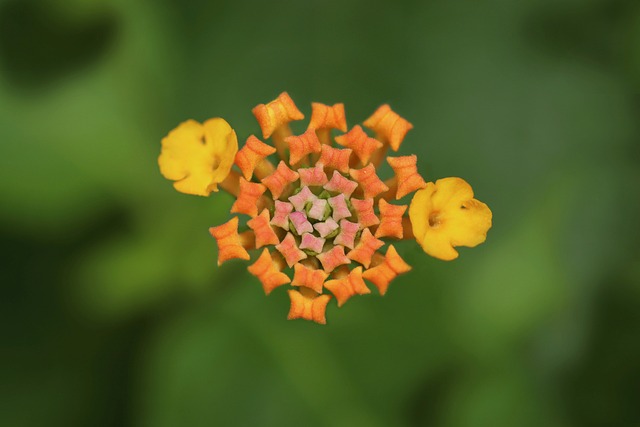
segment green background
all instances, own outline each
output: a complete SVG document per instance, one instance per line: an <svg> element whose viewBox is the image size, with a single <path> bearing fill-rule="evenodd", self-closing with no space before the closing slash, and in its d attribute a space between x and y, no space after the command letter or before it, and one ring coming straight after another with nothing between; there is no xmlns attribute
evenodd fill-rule
<svg viewBox="0 0 640 427"><path fill-rule="evenodd" d="M0 189L1 281L0 425L7 426L550 426L640 426L640 91L640 3L632 0L582 0L268 1L0 0ZM227 220L232 198L222 194L207 198L178 194L159 173L157 165L161 137L183 120L225 116L242 139L259 131L250 109L286 90L309 118L311 102L344 102L349 126L359 123L385 102L414 124L400 153L418 153L420 171L429 181L448 176L463 176L494 212L494 225L485 243L448 264L428 257L411 240L396 245L414 271L395 280L386 296L355 297L340 309L330 303L327 327L286 319L289 302L283 287L267 297L241 261L216 267L216 246L206 230Z"/></svg>

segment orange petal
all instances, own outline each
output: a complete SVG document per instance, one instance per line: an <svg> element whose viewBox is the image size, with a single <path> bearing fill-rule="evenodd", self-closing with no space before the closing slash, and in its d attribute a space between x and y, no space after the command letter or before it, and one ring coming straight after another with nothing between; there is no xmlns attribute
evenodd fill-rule
<svg viewBox="0 0 640 427"><path fill-rule="evenodd" d="M346 173L349 171L349 166L350 156L353 150L349 149L337 149L325 144L323 144L321 148L321 153L320 158L317 162L322 164L326 167L336 169L341 172Z"/></svg>
<svg viewBox="0 0 640 427"><path fill-rule="evenodd" d="M325 287L334 294L338 303L338 307L341 307L348 299L357 294L361 295L370 293L371 292L362 279L362 267L358 266L352 270L347 276L339 279L330 280L325 283Z"/></svg>
<svg viewBox="0 0 640 427"><path fill-rule="evenodd" d="M234 217L224 224L209 229L210 234L216 239L219 251L218 256L218 266L229 259L238 258L248 260L250 259L249 254L241 244L237 229L238 225L238 217Z"/></svg>
<svg viewBox="0 0 640 427"><path fill-rule="evenodd" d="M308 128L309 129L338 129L344 132L346 131L347 127L344 108L344 104L340 103L335 104L332 106L314 102L312 105L312 114Z"/></svg>
<svg viewBox="0 0 640 427"><path fill-rule="evenodd" d="M356 247L347 254L348 258L361 264L366 268L368 268L371 262L372 257L375 252L384 245L384 242L374 237L369 229L365 228Z"/></svg>
<svg viewBox="0 0 640 427"><path fill-rule="evenodd" d="M263 194L266 190L266 187L262 184L250 182L240 177L240 191L238 196L231 209L231 213L242 213L254 217L258 214L259 202Z"/></svg>
<svg viewBox="0 0 640 427"><path fill-rule="evenodd" d="M279 198L288 185L296 181L299 177L298 173L289 168L284 161L280 161L275 171L267 177L260 181L271 191L274 200Z"/></svg>
<svg viewBox="0 0 640 427"><path fill-rule="evenodd" d="M394 171L396 176L397 184L396 200L399 199L412 192L425 187L426 183L417 170L417 155L409 155L411 156L391 157L387 157L387 161Z"/></svg>
<svg viewBox="0 0 640 427"><path fill-rule="evenodd" d="M259 279L263 287L266 295L270 294L272 290L279 286L283 285L290 282L289 277L280 270L274 261L268 249L265 248L259 258L252 265L248 267L248 271Z"/></svg>
<svg viewBox="0 0 640 427"><path fill-rule="evenodd" d="M290 136L284 139L289 144L290 154L290 159L289 163L292 165L296 164L306 156L312 153L319 153L321 150L321 144L314 130L309 128L304 134L297 136Z"/></svg>
<svg viewBox="0 0 640 427"><path fill-rule="evenodd" d="M293 286L303 286L312 289L318 293L322 293L323 285L328 276L329 275L322 270L309 268L299 263L294 265L294 275L292 283Z"/></svg>
<svg viewBox="0 0 640 427"><path fill-rule="evenodd" d="M298 248L297 243L293 235L289 232L282 241L277 245L275 247L284 257L289 267L294 267L292 266L302 260L307 258L307 254Z"/></svg>
<svg viewBox="0 0 640 427"><path fill-rule="evenodd" d="M263 134L263 138L267 139L272 135L274 131L284 125L288 124L290 121L303 119L304 115L299 111L293 101L285 91L274 100L266 104L260 104L252 109L252 111L260 126Z"/></svg>
<svg viewBox="0 0 640 427"><path fill-rule="evenodd" d="M289 290L288 292L291 302L290 310L288 316L289 320L301 318L306 320L310 320L320 324L326 324L326 316L325 318L326 307L331 297L330 295L313 295L313 291L303 293L296 290Z"/></svg>
<svg viewBox="0 0 640 427"><path fill-rule="evenodd" d="M378 289L381 295L385 294L391 281L400 274L410 271L411 267L401 258L393 246L394 245L390 245L382 263L374 267L367 270L363 273L363 277L373 283Z"/></svg>
<svg viewBox="0 0 640 427"><path fill-rule="evenodd" d="M338 245L323 253L316 256L316 257L321 263L325 272L330 273L337 267L341 265L350 264L351 260L346 257L344 251L344 246Z"/></svg>
<svg viewBox="0 0 640 427"><path fill-rule="evenodd" d="M388 141L391 147L394 151L398 150L407 132L414 127L412 124L400 116L392 110L389 105L385 104L377 109L372 116L367 119L364 123L365 126L375 131L379 136Z"/></svg>
<svg viewBox="0 0 640 427"><path fill-rule="evenodd" d="M367 199L363 200L357 199L350 199L351 203L356 213L357 218L361 228L365 228L370 226L379 224L379 219L376 215L373 209L374 199Z"/></svg>
<svg viewBox="0 0 640 427"><path fill-rule="evenodd" d="M356 180L360 185L363 191L365 200L366 199L372 198L379 194L388 190L389 188L381 181L377 175L373 164L370 164L361 169L350 169L350 176Z"/></svg>
<svg viewBox="0 0 640 427"><path fill-rule="evenodd" d="M279 239L273 230L270 224L270 215L268 210L264 209L261 214L248 221L247 224L255 233L255 244L257 248L268 245L275 245L279 243Z"/></svg>
<svg viewBox="0 0 640 427"><path fill-rule="evenodd" d="M359 125L356 125L346 134L336 137L335 139L337 143L345 147L352 149L363 164L368 164L372 154L383 146L381 142L374 138L369 137L362 129Z"/></svg>
<svg viewBox="0 0 640 427"><path fill-rule="evenodd" d="M402 218L408 207L407 205L394 205L390 204L383 199L379 199L380 218L381 222L375 234L375 237L394 237L399 239L403 239L403 233Z"/></svg>
<svg viewBox="0 0 640 427"><path fill-rule="evenodd" d="M250 135L242 149L236 154L235 163L241 170L245 179L249 181L252 177L254 171L258 165L270 155L275 153L276 149L264 143L254 136Z"/></svg>

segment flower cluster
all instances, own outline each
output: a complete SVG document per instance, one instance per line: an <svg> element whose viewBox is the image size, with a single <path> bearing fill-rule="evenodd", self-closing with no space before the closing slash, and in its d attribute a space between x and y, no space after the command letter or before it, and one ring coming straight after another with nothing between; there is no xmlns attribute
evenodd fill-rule
<svg viewBox="0 0 640 427"><path fill-rule="evenodd" d="M286 92L271 102L255 106L253 113L259 124L264 141L271 140L272 146L252 134L239 151L235 131L221 118L211 119L201 124L192 120L182 123L162 140L162 150L159 160L161 172L179 192L205 196L222 188L236 197L230 212L237 215L224 224L209 228L218 245L218 264L234 258L250 260L254 251L255 260L247 270L261 282L266 295L279 287L289 284L290 309L288 319L302 318L324 324L326 308L333 294L339 307L353 296L371 293L366 282L371 282L383 296L392 280L411 269L391 243L384 249L386 239L415 239L427 254L446 261L457 258L456 246L475 246L483 242L491 225L491 211L485 204L475 199L471 187L461 178L446 178L427 183L418 172L417 156L386 156L388 150L398 151L407 133L414 126L386 105L381 106L362 124L376 136L370 136L359 124L348 130L343 104L327 105L312 102L312 112L307 131L294 136L288 123L305 118ZM395 174L383 181L378 175L378 168L385 159ZM409 206L398 201L415 192ZM239 232L240 218L246 219L245 231Z"/></svg>

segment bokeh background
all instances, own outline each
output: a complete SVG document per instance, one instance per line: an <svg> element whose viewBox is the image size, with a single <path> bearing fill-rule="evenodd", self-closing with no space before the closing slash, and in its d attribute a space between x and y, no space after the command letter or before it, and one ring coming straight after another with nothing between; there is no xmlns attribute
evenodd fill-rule
<svg viewBox="0 0 640 427"><path fill-rule="evenodd" d="M0 282L0 425L5 426L506 426L640 426L640 4L633 0L493 0L355 1L0 0ZM178 194L158 172L159 139L182 120L224 116L242 139L259 130L249 110L287 90L308 118L311 102L345 102L349 126L360 122L384 102L415 124L400 152L419 154L420 170L427 179L461 175L493 210L495 223L486 243L448 264L425 256L414 242L401 242L397 249L415 270L395 281L386 296L355 297L340 309L330 304L327 327L286 319L289 299L281 288L267 298L241 261L216 267L216 246L206 229L226 220L233 199L222 194L207 198Z"/></svg>

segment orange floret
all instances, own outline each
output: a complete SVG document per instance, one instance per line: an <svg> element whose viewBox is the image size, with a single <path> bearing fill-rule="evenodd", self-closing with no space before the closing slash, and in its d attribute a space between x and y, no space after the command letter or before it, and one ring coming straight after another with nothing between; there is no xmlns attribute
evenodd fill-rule
<svg viewBox="0 0 640 427"><path fill-rule="evenodd" d="M349 163L352 150L350 149L342 149L334 148L324 143L321 148L321 154L318 162L329 168L335 169L346 174L349 170Z"/></svg>
<svg viewBox="0 0 640 427"><path fill-rule="evenodd" d="M291 320L300 318L313 321L320 324L326 324L326 319L325 315L326 311L326 307L332 296L326 294L320 295L315 294L314 292L303 287L300 291L294 290L289 290L288 292L291 303L288 319Z"/></svg>
<svg viewBox="0 0 640 427"><path fill-rule="evenodd" d="M348 258L361 264L366 268L368 268L371 262L372 257L376 251L384 245L384 242L374 237L369 229L365 228L356 247L347 254Z"/></svg>
<svg viewBox="0 0 640 427"><path fill-rule="evenodd" d="M345 113L343 103L338 103L331 106L320 103L313 102L312 105L312 115L307 129L314 129L318 130L323 129L337 129L346 132L347 128Z"/></svg>
<svg viewBox="0 0 640 427"><path fill-rule="evenodd" d="M330 273L336 268L341 265L351 264L351 260L345 256L344 247L340 245L337 245L327 251L316 256L316 257L321 263L325 272Z"/></svg>
<svg viewBox="0 0 640 427"><path fill-rule="evenodd" d="M377 176L375 168L372 163L361 169L350 169L350 176L356 180L359 183L364 195L365 200L366 199L372 198L379 194L388 190L389 189Z"/></svg>
<svg viewBox="0 0 640 427"><path fill-rule="evenodd" d="M298 173L290 169L284 161L280 161L276 169L272 174L261 180L261 181L271 192L274 200L279 198L288 185L296 181L299 177Z"/></svg>
<svg viewBox="0 0 640 427"><path fill-rule="evenodd" d="M237 258L245 260L249 260L250 256L241 243L237 228L238 226L238 217L233 217L231 220L219 226L209 228L210 234L216 239L219 251L218 256L218 266L230 259Z"/></svg>
<svg viewBox="0 0 640 427"><path fill-rule="evenodd" d="M282 254L286 261L288 266L291 267L300 261L307 258L307 254L301 250L299 248L293 234L289 232L285 237L275 248Z"/></svg>
<svg viewBox="0 0 640 427"><path fill-rule="evenodd" d="M364 121L365 126L375 131L377 135L388 142L394 151L398 150L407 132L413 128L413 125L393 111L388 104L384 104L377 109L371 117Z"/></svg>
<svg viewBox="0 0 640 427"><path fill-rule="evenodd" d="M255 172L260 172L259 174L267 175L274 171L273 165L265 158L277 152L275 148L264 143L254 136L252 134L247 140L242 149L236 154L235 163L241 170L245 179L250 180L252 177L255 170L259 169Z"/></svg>
<svg viewBox="0 0 640 427"><path fill-rule="evenodd" d="M247 268L250 273L258 278L262 284L266 295L270 294L273 289L290 282L289 276L281 272L281 266L278 266L271 256L269 250L265 248L259 258L252 265Z"/></svg>
<svg viewBox="0 0 640 427"><path fill-rule="evenodd" d="M256 248L268 245L275 245L279 243L279 239L273 230L270 224L270 215L268 210L264 209L260 214L247 222L247 225L255 232L255 244Z"/></svg>
<svg viewBox="0 0 640 427"><path fill-rule="evenodd" d="M391 157L387 157L387 161L394 171L397 184L396 199L399 199L412 192L425 187L426 183L417 170L417 155L409 155L411 156Z"/></svg>
<svg viewBox="0 0 640 427"><path fill-rule="evenodd" d="M287 124L291 121L304 119L304 115L299 111L287 92L283 92L274 100L266 104L260 104L252 109L252 111L258 122L262 130L263 138L267 139L279 128Z"/></svg>
<svg viewBox="0 0 640 427"><path fill-rule="evenodd" d="M243 178L240 178L240 191L236 200L231 208L231 213L242 213L254 217L258 214L258 210L261 204L260 199L266 190L265 185L248 181Z"/></svg>
<svg viewBox="0 0 640 427"><path fill-rule="evenodd" d="M402 219L404 214L408 207L405 205L393 205L387 202L383 199L379 199L380 219L380 224L375 233L375 237L394 237L399 239L403 239L403 230Z"/></svg>
<svg viewBox="0 0 640 427"><path fill-rule="evenodd" d="M383 146L381 142L374 138L368 136L359 125L356 125L346 134L336 137L335 139L337 143L353 150L362 163L363 165L368 163L372 154Z"/></svg>
<svg viewBox="0 0 640 427"><path fill-rule="evenodd" d="M360 224L361 228L365 228L370 226L379 224L379 219L374 212L373 207L374 200L372 199L358 200L360 199L350 199L351 203L358 219L358 223Z"/></svg>
<svg viewBox="0 0 640 427"><path fill-rule="evenodd" d="M350 273L346 276L338 279L330 280L325 283L325 287L330 291L331 291L336 298L338 303L338 307L341 307L348 299L357 294L361 295L370 293L371 292L362 278L362 267L359 266L350 271Z"/></svg>
<svg viewBox="0 0 640 427"><path fill-rule="evenodd" d="M311 289L318 293L322 293L323 285L328 276L329 275L322 270L309 268L299 263L294 265L294 275L292 283L293 286L303 286Z"/></svg>
<svg viewBox="0 0 640 427"><path fill-rule="evenodd" d="M290 165L295 165L303 159L309 154L314 153L319 153L321 150L321 144L313 128L298 136L290 136L284 139L289 146L290 154Z"/></svg>
<svg viewBox="0 0 640 427"><path fill-rule="evenodd" d="M391 281L396 278L399 274L405 273L411 270L411 268L398 254L393 245L390 245L384 257L378 265L365 271L363 275L364 278L372 282L378 289L381 295L385 294ZM383 256L377 255L381 258Z"/></svg>

